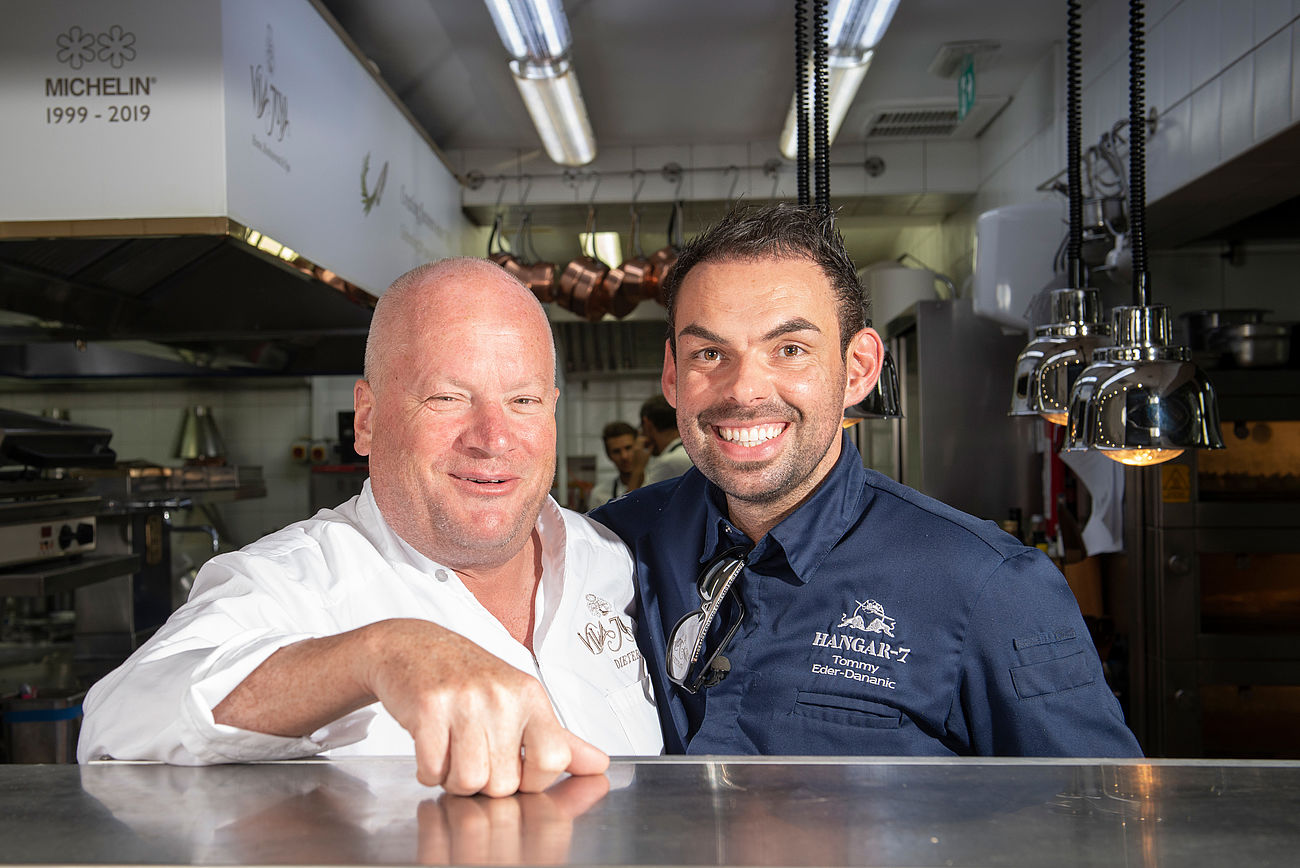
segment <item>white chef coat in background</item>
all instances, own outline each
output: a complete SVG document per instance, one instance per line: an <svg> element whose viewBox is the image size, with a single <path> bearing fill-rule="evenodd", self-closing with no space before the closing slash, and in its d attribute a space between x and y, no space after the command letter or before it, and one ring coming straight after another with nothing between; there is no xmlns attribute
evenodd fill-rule
<svg viewBox="0 0 1300 868"><path fill-rule="evenodd" d="M414 753L412 739L378 702L360 709L303 738L273 736L214 723L212 709L275 650L303 639L333 635L389 618L424 618L459 633L515 667L540 678L564 727L612 755L658 754L663 748L649 680L634 641L632 563L625 547L612 533L548 499L539 518L543 572L536 600L533 653L513 638L460 581L453 570L427 559L399 538L381 517L367 481L362 493L342 505L273 533L237 552L216 556L200 570L189 599L150 640L88 692L78 751L80 762L106 757L192 765L330 755L401 755Z"/></svg>

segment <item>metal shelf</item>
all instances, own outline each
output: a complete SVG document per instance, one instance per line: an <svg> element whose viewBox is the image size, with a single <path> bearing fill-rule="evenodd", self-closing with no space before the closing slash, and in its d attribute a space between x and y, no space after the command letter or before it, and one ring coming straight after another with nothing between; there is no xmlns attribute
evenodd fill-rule
<svg viewBox="0 0 1300 868"><path fill-rule="evenodd" d="M141 568L140 557L135 554L117 554L113 555L86 555L73 559L63 559L30 565L16 570L7 570L0 574L0 596L44 596L63 592L116 577L135 573Z"/></svg>

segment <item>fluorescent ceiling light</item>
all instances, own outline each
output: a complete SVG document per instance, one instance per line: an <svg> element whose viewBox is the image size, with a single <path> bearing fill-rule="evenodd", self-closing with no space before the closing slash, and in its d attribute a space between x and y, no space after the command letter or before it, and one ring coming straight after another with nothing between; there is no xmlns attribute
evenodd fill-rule
<svg viewBox="0 0 1300 868"><path fill-rule="evenodd" d="M560 0L485 0L486 4L503 44L515 60L531 59L539 61L551 60L566 55L572 45L567 21Z"/></svg>
<svg viewBox="0 0 1300 868"><path fill-rule="evenodd" d="M897 8L899 0L832 0L827 13L828 78L827 111L828 142L833 142L871 63L874 47L879 43ZM797 155L797 92L792 98L780 139L780 150L787 159L795 159ZM811 69L806 77L808 115L806 121L810 135L813 128L813 75Z"/></svg>
<svg viewBox="0 0 1300 868"><path fill-rule="evenodd" d="M579 166L592 162L596 153L596 145L577 79L568 58L571 42L568 23L559 0L485 0L501 41L512 58L510 67L519 91L549 158L560 165Z"/></svg>
<svg viewBox="0 0 1300 868"><path fill-rule="evenodd" d="M867 51L865 60L860 63L845 66L835 65L833 61L829 68L828 85L828 112L827 129L828 141L833 142L870 65L871 52ZM793 96L782 131L779 144L782 154L788 159L796 159L798 149L796 120L797 110L797 97ZM814 129L812 72L807 77L806 120L807 128L810 132Z"/></svg>
<svg viewBox="0 0 1300 868"><path fill-rule="evenodd" d="M860 56L877 45L891 22L900 0L834 0L828 10L828 22L827 41L832 55Z"/></svg>

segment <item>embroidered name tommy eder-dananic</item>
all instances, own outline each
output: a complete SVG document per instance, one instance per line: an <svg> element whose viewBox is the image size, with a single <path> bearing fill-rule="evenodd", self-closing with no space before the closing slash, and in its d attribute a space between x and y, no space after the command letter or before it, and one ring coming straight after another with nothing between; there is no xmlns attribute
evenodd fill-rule
<svg viewBox="0 0 1300 868"><path fill-rule="evenodd" d="M889 671L881 672L882 666L889 663L905 664L911 649L885 639L895 639L896 621L886 614L883 605L873 600L855 601L857 605L852 614L844 613L834 632L815 632L811 645L815 647L844 652L840 654L829 654L826 661L813 663L812 674L840 677L892 689L896 689L896 682ZM839 632L846 629L851 632Z"/></svg>

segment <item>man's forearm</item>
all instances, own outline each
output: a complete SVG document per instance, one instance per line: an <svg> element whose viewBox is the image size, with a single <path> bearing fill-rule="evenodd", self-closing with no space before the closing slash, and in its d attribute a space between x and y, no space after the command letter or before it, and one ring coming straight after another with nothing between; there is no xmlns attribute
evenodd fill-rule
<svg viewBox="0 0 1300 868"><path fill-rule="evenodd" d="M375 701L361 674L376 632L383 627L375 624L333 636L306 640L281 648L269 657L213 709L214 722L247 730L288 737L302 737L343 716Z"/></svg>

